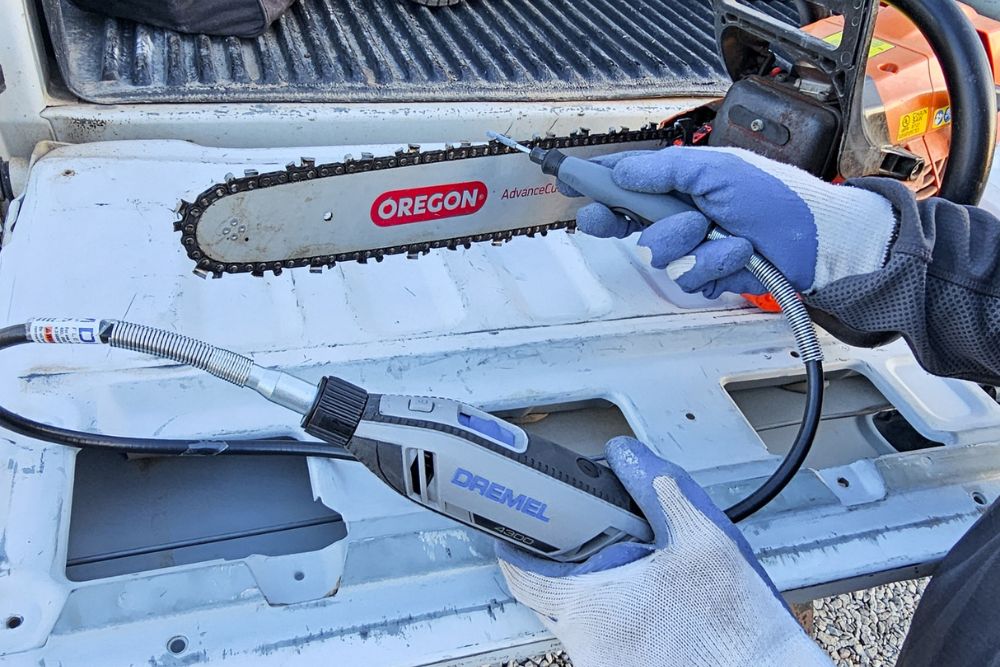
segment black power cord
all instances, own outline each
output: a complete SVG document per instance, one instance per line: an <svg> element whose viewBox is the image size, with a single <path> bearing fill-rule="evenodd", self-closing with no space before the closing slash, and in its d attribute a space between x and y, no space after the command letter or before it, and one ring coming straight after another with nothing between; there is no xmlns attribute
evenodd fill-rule
<svg viewBox="0 0 1000 667"><path fill-rule="evenodd" d="M772 475L756 490L744 499L725 510L725 514L734 522L738 522L754 513L774 499L787 485L802 465L811 448L821 419L824 378L822 363L818 361L806 361L805 365L806 371L806 401L803 418L792 446Z"/></svg>

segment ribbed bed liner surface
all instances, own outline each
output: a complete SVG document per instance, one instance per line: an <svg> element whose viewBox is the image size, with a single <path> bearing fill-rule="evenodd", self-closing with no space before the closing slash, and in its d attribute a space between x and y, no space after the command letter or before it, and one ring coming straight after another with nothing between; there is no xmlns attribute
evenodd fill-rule
<svg viewBox="0 0 1000 667"><path fill-rule="evenodd" d="M86 12L66 0L42 0L59 66L69 88L82 99L97 103L271 101L364 102L608 99L719 92L728 82L716 55L710 0L469 0L457 6L432 9L402 0L300 0L260 38L246 39L188 35ZM789 5L776 0L755 3L788 17L795 15Z"/></svg>

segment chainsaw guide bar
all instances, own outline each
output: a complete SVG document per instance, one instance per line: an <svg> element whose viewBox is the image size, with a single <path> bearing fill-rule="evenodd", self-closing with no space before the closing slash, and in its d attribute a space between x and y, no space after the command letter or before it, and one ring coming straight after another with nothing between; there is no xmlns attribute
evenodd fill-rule
<svg viewBox="0 0 1000 667"><path fill-rule="evenodd" d="M481 144L466 143L422 152L417 144L383 157L364 154L358 160L349 155L341 162L316 165L313 159L303 158L282 170L263 173L248 169L241 179L230 175L197 196L193 202L180 201L174 227L189 258L196 262L195 273L200 276L247 273L257 276L307 266L315 272L345 261L381 261L387 255L404 254L413 258L437 248L470 247L472 243L487 241L499 245L519 236L545 235L549 230L575 228L575 211L587 201L557 194L552 178L544 175L523 155L495 141ZM583 158L629 149L656 149L682 138L686 130L677 124L667 128L651 123L638 130L622 128L596 135L582 129L564 137L537 138L522 143L530 147L557 148ZM478 162L485 157L495 159L489 164Z"/></svg>

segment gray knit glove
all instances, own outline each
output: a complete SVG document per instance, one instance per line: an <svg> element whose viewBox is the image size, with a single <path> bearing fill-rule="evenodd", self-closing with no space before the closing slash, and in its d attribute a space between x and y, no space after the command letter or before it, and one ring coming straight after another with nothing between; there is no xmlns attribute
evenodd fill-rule
<svg viewBox="0 0 1000 667"><path fill-rule="evenodd" d="M829 184L799 169L738 148L672 147L655 152L614 154L600 158L600 162L612 168L613 179L621 188L644 193L677 193L688 195L700 211L681 213L656 222L642 231L637 243L650 249L654 268L665 268L682 289L715 297L724 292L758 294L765 292L761 284L743 268L755 249L779 269L799 292L808 294L844 277L872 272L883 268L896 227L894 210L886 198L861 188ZM622 238L642 228L597 202L579 209L577 216L578 229L595 236ZM711 220L733 238L704 241Z"/></svg>

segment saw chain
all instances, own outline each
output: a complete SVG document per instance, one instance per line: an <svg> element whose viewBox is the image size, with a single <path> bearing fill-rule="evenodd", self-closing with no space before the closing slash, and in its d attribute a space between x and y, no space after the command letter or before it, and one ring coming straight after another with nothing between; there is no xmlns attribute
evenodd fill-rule
<svg viewBox="0 0 1000 667"><path fill-rule="evenodd" d="M278 275L285 269L308 267L314 271L321 271L340 262L352 261L364 263L369 260L382 261L385 256L401 254L417 257L437 248L455 249L488 240L497 246L519 236L545 235L550 230L565 229L571 232L575 226L575 219L558 220L495 232L442 238L416 243L379 246L354 252L316 255L248 262L225 261L216 257L199 242L199 224L208 209L222 200L238 194L325 179L330 179L377 171L400 170L444 162L469 161L511 154L514 150L495 141L482 144L465 142L440 149L423 151L415 144L396 150L394 154L380 157L364 152L359 159L349 155L340 162L317 164L312 158L301 158L298 163L290 163L282 170L260 173L255 170L246 170L242 178L228 174L224 180L206 189L192 201L180 201L176 209L180 217L174 224L174 230L181 233L181 242L189 258L195 262L195 273L202 277L244 273L260 277L269 272ZM523 143L531 147L568 149L578 147L616 145L656 141L664 144L684 141L693 130L687 123L676 122L667 127L651 122L640 129L612 128L606 133L594 133L582 128L566 136L536 137ZM219 232L224 237L231 232L234 241L246 231L238 218L232 218Z"/></svg>

